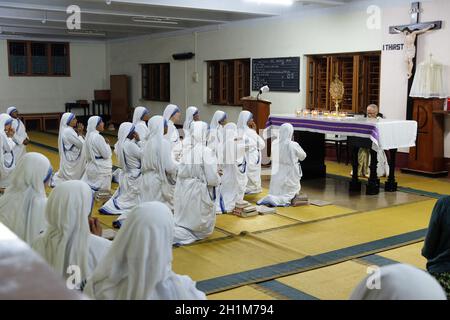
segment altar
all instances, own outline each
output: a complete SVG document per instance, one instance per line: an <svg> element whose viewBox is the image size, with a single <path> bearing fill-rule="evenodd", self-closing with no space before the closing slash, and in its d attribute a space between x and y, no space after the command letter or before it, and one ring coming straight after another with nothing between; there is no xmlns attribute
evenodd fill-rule
<svg viewBox="0 0 450 320"><path fill-rule="evenodd" d="M267 132L270 137L274 134L273 129L277 129L284 123L291 123L295 131L295 140L300 144L307 154L307 158L301 163L305 178L318 178L326 176L325 155L325 134L331 134L347 136L349 145L352 151L352 161L353 173L349 189L353 191L361 191L361 183L358 176L358 154L359 148L371 148L370 174L366 194L373 195L379 193L380 183L376 173L377 163L377 149L389 151L389 163L390 171L388 179L385 184L385 192L397 192L397 184L395 178L395 162L397 149L414 147L417 135L417 122L408 120L371 119L358 117L325 116L317 115L303 115L275 114L269 116L266 126Z"/></svg>

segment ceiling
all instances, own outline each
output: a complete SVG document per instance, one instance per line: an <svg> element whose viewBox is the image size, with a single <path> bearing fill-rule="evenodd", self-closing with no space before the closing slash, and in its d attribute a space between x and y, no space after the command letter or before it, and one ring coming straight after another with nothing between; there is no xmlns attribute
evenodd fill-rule
<svg viewBox="0 0 450 320"><path fill-rule="evenodd" d="M32 38L108 40L139 36L180 30L184 30L245 20L279 15L296 10L304 10L316 8L325 8L344 5L358 0L295 0L291 6L268 4L263 0L99 0L0 0L0 38ZM81 30L68 31L66 21L70 15L66 11L70 5L78 5L81 10Z"/></svg>

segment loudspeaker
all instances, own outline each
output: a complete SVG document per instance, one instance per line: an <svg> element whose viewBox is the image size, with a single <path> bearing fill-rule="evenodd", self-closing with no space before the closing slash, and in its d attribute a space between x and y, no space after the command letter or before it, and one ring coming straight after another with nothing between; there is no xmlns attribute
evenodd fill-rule
<svg viewBox="0 0 450 320"><path fill-rule="evenodd" d="M191 52L189 52L185 53L173 54L172 56L174 60L187 60L192 59L195 55L195 54Z"/></svg>

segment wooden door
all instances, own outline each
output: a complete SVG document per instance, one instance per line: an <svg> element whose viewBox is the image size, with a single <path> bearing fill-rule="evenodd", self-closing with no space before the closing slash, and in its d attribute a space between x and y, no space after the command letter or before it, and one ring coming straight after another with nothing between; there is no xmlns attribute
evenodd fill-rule
<svg viewBox="0 0 450 320"><path fill-rule="evenodd" d="M111 97L111 121L117 125L128 120L129 108L130 110L129 103L128 78L129 76L123 75L110 75Z"/></svg>

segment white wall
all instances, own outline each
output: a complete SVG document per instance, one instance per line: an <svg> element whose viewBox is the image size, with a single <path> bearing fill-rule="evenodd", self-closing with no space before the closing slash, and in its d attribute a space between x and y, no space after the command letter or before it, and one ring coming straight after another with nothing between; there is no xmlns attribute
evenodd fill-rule
<svg viewBox="0 0 450 320"><path fill-rule="evenodd" d="M8 106L15 105L21 113L60 112L64 112L64 103L84 99L91 101L93 98L94 89L101 89L108 88L106 67L106 44L102 42L70 42L70 49L71 77L10 77L8 74L8 65L7 44L7 40L0 40L0 89L0 111L4 112ZM80 113L77 109L76 113Z"/></svg>
<svg viewBox="0 0 450 320"><path fill-rule="evenodd" d="M198 46L195 50L193 32L177 35L166 35L159 38L137 38L108 44L109 67L112 74L128 74L132 80L132 105L144 104L150 106L153 114L162 112L165 103L141 100L140 63L171 62L171 101L181 106L194 105L199 106L203 120L209 120L214 112L219 108L227 112L231 120L236 120L240 107L211 106L206 103L206 60L237 58L253 58L287 56L301 56L301 93L267 93L264 98L272 101L271 113L290 113L305 105L305 78L306 62L303 55L311 54L382 50L383 44L403 43L402 35L389 35L388 28L392 25L406 24L410 22L409 12L411 0L372 0L354 4L350 7L317 11L309 11L303 14L284 15L280 18L273 18L243 22L221 26L212 30L198 33ZM407 80L402 51L383 51L382 56L381 92L380 109L388 117L394 119L406 119ZM443 29L419 36L418 53L418 61L421 62L431 50L439 62L450 65L450 31L448 27L450 20L450 0L425 0L421 1L423 10L421 21L444 20ZM368 30L366 23L369 16L366 11L369 6L374 4L381 7L381 29ZM187 62L174 61L171 57L172 53L188 52L196 52L196 58ZM447 127L445 143L445 156L450 158L450 117L446 118ZM190 79L195 67L197 61L200 80L197 84Z"/></svg>
<svg viewBox="0 0 450 320"><path fill-rule="evenodd" d="M219 59L275 57L282 56L301 56L301 93L281 93L271 92L265 95L265 99L272 100L272 113L291 113L304 104L306 60L302 57L307 54L381 50L381 31L366 29L366 6L353 12L341 8L337 14L330 14L329 11L311 12L306 15L293 15L288 17L242 22L221 26L214 30L199 32L197 50L194 49L194 33L162 38L141 38L118 42L108 43L110 73L115 74L128 74L132 79L132 101L133 105L144 104L150 105L153 113L162 113L165 103L141 101L141 84L139 63L171 62L171 101L182 106L195 105L199 107L203 119L210 119L218 107L206 104L206 65L205 61ZM195 50L196 58L187 62L173 60L171 54ZM236 120L241 107L219 107L228 113L231 120ZM195 66L196 59L201 80L195 84L191 79ZM185 63L188 69L185 75Z"/></svg>
<svg viewBox="0 0 450 320"><path fill-rule="evenodd" d="M443 26L441 30L431 31L418 37L418 45L417 62L420 63L427 59L430 53L433 54L434 59L445 65L450 66L450 0L430 0L421 2L422 11L420 19L421 22L426 22L439 20L443 20ZM387 51L382 54L381 97L380 105L383 107L383 112L390 118L395 118L402 119L406 117L407 86L406 65L403 60L404 56L402 51ZM393 25L410 24L410 19L408 14L409 4L408 4L392 6L388 9L383 10L383 27L382 31L383 39L383 44L396 43L403 43L403 39L402 35L390 35L388 32L388 27ZM446 115L446 130L444 143L445 145L445 157L450 157L450 117Z"/></svg>

